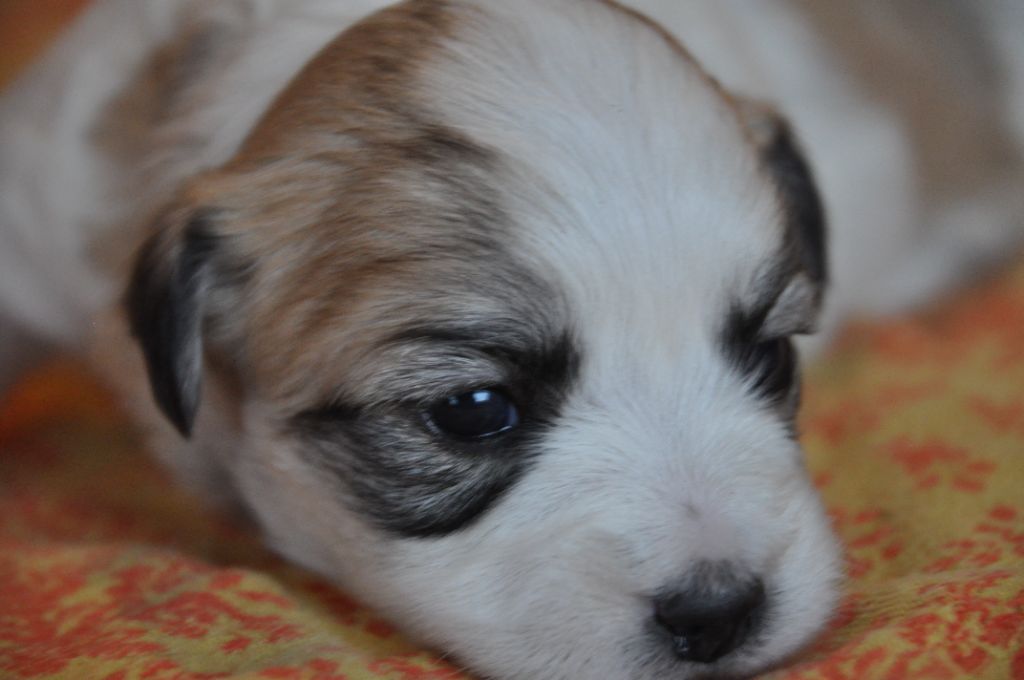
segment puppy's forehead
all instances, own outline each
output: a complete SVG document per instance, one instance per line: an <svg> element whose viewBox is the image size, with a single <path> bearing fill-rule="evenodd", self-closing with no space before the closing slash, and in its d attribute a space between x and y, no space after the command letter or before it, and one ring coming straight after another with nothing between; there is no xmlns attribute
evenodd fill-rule
<svg viewBox="0 0 1024 680"><path fill-rule="evenodd" d="M619 326L671 322L666 338L685 328L717 326L727 302L708 302L738 294L782 237L771 215L778 207L727 99L681 48L648 23L609 2L585 0L525 0L515 3L415 0L374 15L328 46L283 94L247 142L234 164L246 174L252 202L241 243L255 252L266 290L253 296L256 351L277 376L295 376L295 362L370 347L405 328L458 319L519 321L537 338L556 338L580 319ZM287 351L297 333L303 347Z"/></svg>
<svg viewBox="0 0 1024 680"><path fill-rule="evenodd" d="M553 273L576 315L588 326L632 327L676 343L687 330L717 330L723 313L738 298L753 295L759 277L779 252L783 237L777 193L739 119L733 103L680 45L655 25L611 2L576 0L529 0L519 3L483 3L457 21L434 65L422 74L431 107L455 129L498 148L504 163L501 191L526 258ZM593 335L608 338L621 334L598 332Z"/></svg>

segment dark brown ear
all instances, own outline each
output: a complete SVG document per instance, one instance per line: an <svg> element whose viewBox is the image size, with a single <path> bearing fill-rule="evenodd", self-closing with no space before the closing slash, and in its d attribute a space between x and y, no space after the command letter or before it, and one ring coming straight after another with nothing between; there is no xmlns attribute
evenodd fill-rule
<svg viewBox="0 0 1024 680"><path fill-rule="evenodd" d="M165 215L157 232L145 242L138 254L125 300L125 305L132 333L141 346L154 398L158 406L184 437L190 436L200 400L203 365L203 325L206 299L212 276L212 260L218 247L217 238L212 232L212 213L192 213L182 218L178 209Z"/></svg>
<svg viewBox="0 0 1024 680"><path fill-rule="evenodd" d="M804 272L813 283L824 286L828 278L827 233L825 209L810 166L794 133L785 118L768 105L749 100L738 100L739 108L748 132L760 151L763 164L775 181L782 201L790 243Z"/></svg>

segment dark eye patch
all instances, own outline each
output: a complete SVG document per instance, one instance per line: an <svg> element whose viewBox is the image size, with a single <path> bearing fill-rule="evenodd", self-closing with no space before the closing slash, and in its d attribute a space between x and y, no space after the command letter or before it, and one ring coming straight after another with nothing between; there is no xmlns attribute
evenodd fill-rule
<svg viewBox="0 0 1024 680"><path fill-rule="evenodd" d="M309 462L335 477L342 485L353 509L383 529L402 537L423 538L447 535L467 526L486 511L524 473L532 454L513 449L510 439L498 444L445 446L423 426L416 411L398 406L391 408L376 406L371 409L345 407L305 414L295 421L307 448ZM526 446L521 438L518 445Z"/></svg>
<svg viewBox="0 0 1024 680"><path fill-rule="evenodd" d="M796 405L798 358L792 339L788 337L762 338L760 333L771 307L767 305L752 313L746 312L737 307L730 314L725 327L722 340L726 354L736 368L744 377L752 392L774 405L792 406L794 413Z"/></svg>
<svg viewBox="0 0 1024 680"><path fill-rule="evenodd" d="M507 377L501 394L515 397L517 426L496 437L450 437L428 426L422 416L437 404L425 403L396 392L391 400L378 400L371 404L330 403L304 411L290 419L287 428L301 439L309 462L337 479L353 509L386 531L405 538L441 537L469 526L495 504L526 472L540 452L544 434L557 420L575 378L579 362L578 351L567 334L533 352L520 348L485 348ZM452 351L453 335L435 337ZM422 334L416 334L415 342L423 342ZM418 390L411 386L409 392L415 394ZM451 376L456 385L459 376Z"/></svg>
<svg viewBox="0 0 1024 680"><path fill-rule="evenodd" d="M769 400L784 399L793 389L797 369L796 353L791 339L785 337L751 343L738 356L741 369L750 379L752 388L756 393Z"/></svg>

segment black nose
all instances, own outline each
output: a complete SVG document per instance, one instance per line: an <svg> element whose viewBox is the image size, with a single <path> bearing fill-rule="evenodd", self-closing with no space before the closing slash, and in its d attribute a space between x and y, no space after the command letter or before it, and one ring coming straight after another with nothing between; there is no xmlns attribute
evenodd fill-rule
<svg viewBox="0 0 1024 680"><path fill-rule="evenodd" d="M658 598L655 602L655 619L658 625L671 634L675 653L683 660L704 663L714 662L738 647L743 643L758 620L765 600L765 588L760 579L739 579L734 576L711 573L690 580L685 588Z"/></svg>

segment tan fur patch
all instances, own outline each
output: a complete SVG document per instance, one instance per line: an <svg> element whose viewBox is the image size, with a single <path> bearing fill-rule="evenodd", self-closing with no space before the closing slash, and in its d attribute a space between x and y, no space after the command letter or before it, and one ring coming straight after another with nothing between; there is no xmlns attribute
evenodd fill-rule
<svg viewBox="0 0 1024 680"><path fill-rule="evenodd" d="M245 328L225 328L222 334L245 339L248 376L279 394L332 390L341 379L330 367L351 366L383 336L439 298L457 297L429 293L481 278L475 271L490 261L496 269L507 268L493 239L480 234L499 221L492 152L430 118L429 108L420 105L416 79L456 19L447 1L415 0L381 12L349 29L324 49L277 99L234 159L222 169L191 180L181 202L190 213L209 213L215 234L223 240L222 273L246 290L236 297L225 291L220 317L232 317Z"/></svg>
<svg viewBox="0 0 1024 680"><path fill-rule="evenodd" d="M279 97L263 120L253 132L238 158L238 164L257 162L280 154L289 155L315 150L309 143L326 143L328 150L333 146L328 138L344 143L345 137L408 137L409 110L408 103L417 71L428 63L441 38L451 34L454 18L451 3L444 0L412 0L379 12L352 26L322 50ZM319 131L326 138L316 138Z"/></svg>

